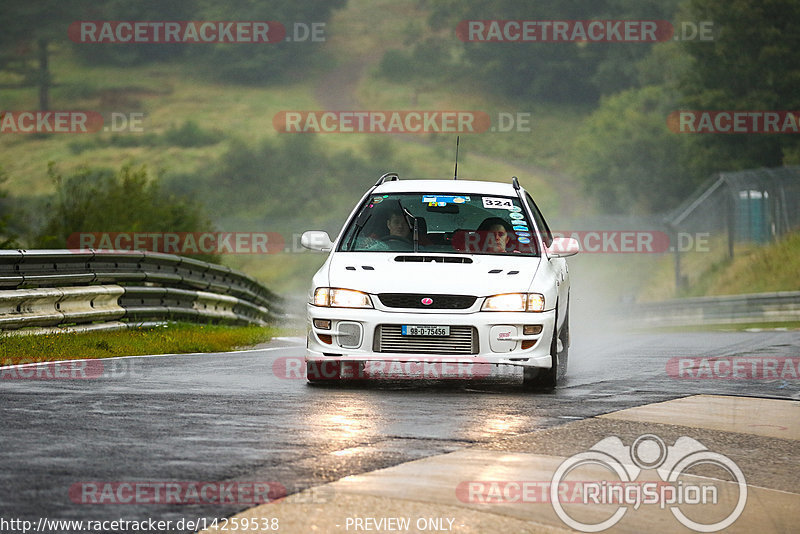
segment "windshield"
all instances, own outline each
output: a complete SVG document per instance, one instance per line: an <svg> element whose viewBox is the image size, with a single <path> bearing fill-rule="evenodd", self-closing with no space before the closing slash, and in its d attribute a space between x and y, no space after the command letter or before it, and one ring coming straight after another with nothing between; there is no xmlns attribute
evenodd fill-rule
<svg viewBox="0 0 800 534"><path fill-rule="evenodd" d="M349 225L339 246L339 251L362 252L425 252L508 255L539 255L534 229L518 198L490 195L403 193L395 194L372 195Z"/></svg>

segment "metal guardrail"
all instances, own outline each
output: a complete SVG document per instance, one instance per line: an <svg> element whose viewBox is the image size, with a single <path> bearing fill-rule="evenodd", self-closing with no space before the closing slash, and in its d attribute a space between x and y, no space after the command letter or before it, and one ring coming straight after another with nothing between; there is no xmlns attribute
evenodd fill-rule
<svg viewBox="0 0 800 534"><path fill-rule="evenodd" d="M280 298L264 286L246 275L226 267L174 255L142 251L73 250L0 250L0 330L16 329L30 326L47 327L124 319L135 322L158 319L266 325L279 317Z"/></svg>
<svg viewBox="0 0 800 534"><path fill-rule="evenodd" d="M683 326L800 321L800 291L735 295L729 296L685 298L659 302L635 304L625 315L647 326Z"/></svg>

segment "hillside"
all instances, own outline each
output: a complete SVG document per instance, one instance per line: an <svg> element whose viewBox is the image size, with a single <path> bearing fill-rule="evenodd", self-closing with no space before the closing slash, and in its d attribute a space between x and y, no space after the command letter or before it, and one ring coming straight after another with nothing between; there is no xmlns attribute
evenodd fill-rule
<svg viewBox="0 0 800 534"><path fill-rule="evenodd" d="M364 109L381 110L478 110L494 117L499 112L532 114L531 132L487 132L462 136L458 167L461 179L509 180L514 174L532 192L546 213L559 216L590 209L591 203L580 194L579 187L562 172L572 129L586 112L566 106L551 108L529 102L503 101L475 89L379 78L374 71L383 51L407 40L407 28L427 15L413 2L351 0L344 9L336 11L325 32L330 36L325 53L310 70L269 85L249 86L208 81L189 66L176 62L149 63L125 68L83 63L66 44L53 49L50 66L57 85L52 91L52 109L89 109L108 114L143 115L140 131L103 132L83 134L17 134L0 136L0 166L10 178L2 187L28 215L16 223L26 229L38 224L32 218L55 188L46 171L50 161L63 176L85 167L117 169L126 164L145 165L173 190L206 205L218 229L228 231L278 231L294 252L269 256L227 256L222 261L290 291L299 290L322 259L297 247L300 232L317 227L335 233L353 203L381 172L400 169L404 178L450 177L453 167L455 134L345 134L339 135L283 134L276 132L272 118L286 110ZM256 152L264 141L284 147L291 136L308 136L313 147L331 161L359 158L361 174L330 177L314 172L299 177L283 175L281 170L262 168L264 188L244 194L246 202L238 202L235 187L220 187L208 181L220 179L208 170L217 168L230 151L242 143ZM291 206L296 217L270 216L271 200L286 208L293 200L282 197L276 200L272 183L284 185L288 182L294 187L326 194L332 204L326 209L306 210L303 204ZM37 104L34 89L3 89L5 109L34 109ZM30 236L18 231L23 245Z"/></svg>
<svg viewBox="0 0 800 534"><path fill-rule="evenodd" d="M275 119L288 111L472 111L490 118L491 129L461 135L459 170L460 178L507 181L514 175L533 195L554 229L604 229L604 216L624 218L631 228L651 228L646 221L707 175L685 169L685 137L677 138L668 131L662 116L676 104L668 86L657 85L687 59L677 43L650 46L608 47L580 43L462 46L454 36L454 20L481 4L472 0L448 9L439 4L399 0L349 0L326 21L324 43L296 65L273 78L249 83L210 76L190 53L114 66L114 61L91 61L67 41L54 41L51 46L51 109L97 111L107 116L143 117L140 130L82 134L0 134L0 171L8 178L0 187L10 197L0 201L0 208L13 207L12 215L0 214L23 247L31 245L53 209L54 176L68 176L83 168L119 170L123 165L144 166L163 186L164 194L187 198L201 205L218 231L280 232L288 251L270 255L228 255L221 260L289 293L303 290L310 275L324 258L299 248L299 235L306 229L323 229L334 235L357 198L384 171L400 171L402 178L449 178L452 174L456 134L278 133ZM670 257L586 257L590 279L623 295L653 298L670 296L674 286ZM3 110L31 110L39 105L35 88L13 89L14 77L0 70ZM691 281L694 292L718 291L710 279L729 267L719 264L712 273ZM657 9L670 19L676 4L649 7L625 0L631 14ZM523 127L502 130L500 117L526 121ZM591 80L573 72L578 66L594 73ZM507 2L516 9L531 10L524 2ZM524 85L516 92L505 89L513 81ZM78 228L74 231L97 231L105 228ZM720 281L719 290L733 285ZM51 161L56 172L47 174Z"/></svg>

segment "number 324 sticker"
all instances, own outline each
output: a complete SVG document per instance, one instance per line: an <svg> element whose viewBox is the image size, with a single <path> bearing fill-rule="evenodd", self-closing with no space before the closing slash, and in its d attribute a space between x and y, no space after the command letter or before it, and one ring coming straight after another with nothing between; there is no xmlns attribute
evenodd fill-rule
<svg viewBox="0 0 800 534"><path fill-rule="evenodd" d="M491 209L504 209L511 210L513 207L513 200L505 198L501 198L483 197L483 207Z"/></svg>

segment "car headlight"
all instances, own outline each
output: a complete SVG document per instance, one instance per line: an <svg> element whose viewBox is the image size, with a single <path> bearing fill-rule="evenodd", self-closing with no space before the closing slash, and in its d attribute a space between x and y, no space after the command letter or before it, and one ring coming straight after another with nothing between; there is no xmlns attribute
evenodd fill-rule
<svg viewBox="0 0 800 534"><path fill-rule="evenodd" d="M522 312L540 312L544 310L545 301L543 294L533 293L508 293L487 297L482 307L482 311Z"/></svg>
<svg viewBox="0 0 800 534"><path fill-rule="evenodd" d="M371 300L368 294L356 290L321 287L315 290L312 304L316 306L329 307L352 308L373 308Z"/></svg>

